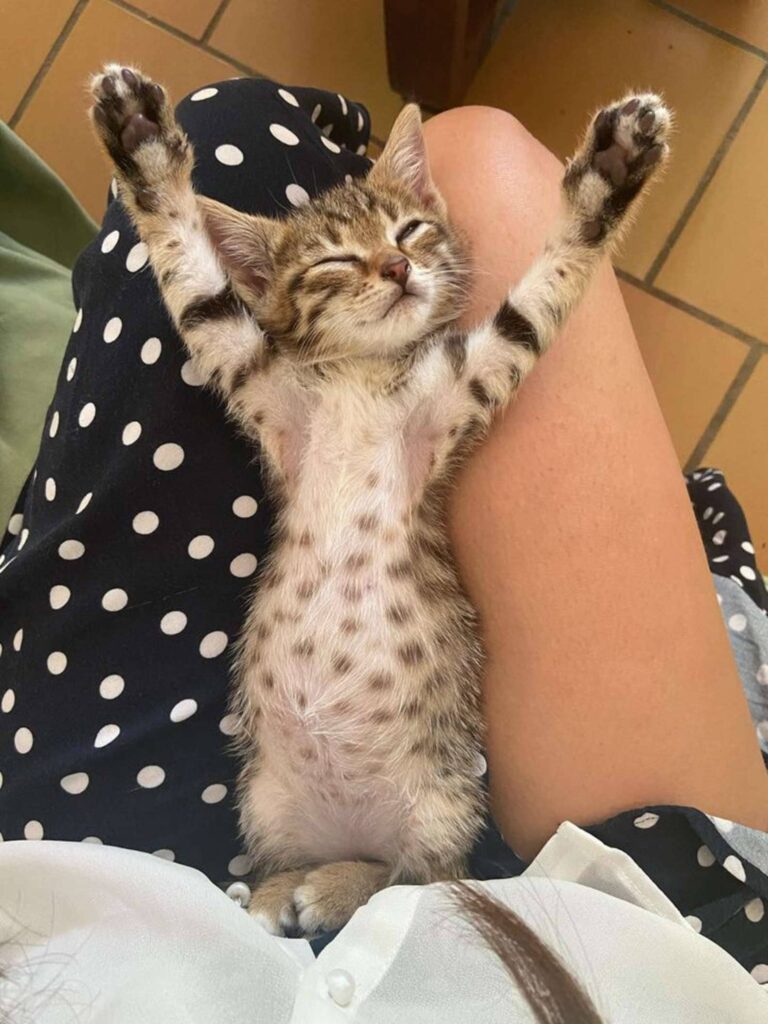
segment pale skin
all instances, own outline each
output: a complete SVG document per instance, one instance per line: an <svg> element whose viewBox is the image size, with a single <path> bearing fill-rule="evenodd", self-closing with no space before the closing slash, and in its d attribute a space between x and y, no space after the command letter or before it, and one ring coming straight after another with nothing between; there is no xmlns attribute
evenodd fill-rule
<svg viewBox="0 0 768 1024"><path fill-rule="evenodd" d="M674 449L646 373L613 272L606 262L561 334L459 478L451 511L453 547L472 601L480 611L488 657L484 694L493 811L505 839L522 857L531 859L564 820L590 825L627 809L650 804L682 804L762 830L768 829L768 781ZM472 325L495 310L511 282L519 278L540 250L557 217L562 170L559 162L510 115L489 108L467 107L436 116L424 128L433 176L457 224L469 235L478 272L465 322Z"/></svg>

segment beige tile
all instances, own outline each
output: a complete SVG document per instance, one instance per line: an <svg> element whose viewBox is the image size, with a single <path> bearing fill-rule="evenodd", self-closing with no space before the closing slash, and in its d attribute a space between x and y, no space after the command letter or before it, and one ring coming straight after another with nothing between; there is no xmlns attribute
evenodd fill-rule
<svg viewBox="0 0 768 1024"><path fill-rule="evenodd" d="M76 0L35 0L34 4L21 3L16 0L0 0L0 119L9 120L74 8Z"/></svg>
<svg viewBox="0 0 768 1024"><path fill-rule="evenodd" d="M743 506L752 535L759 564L763 573L768 573L768 473L766 469L765 442L768 435L768 359L764 355L701 463L723 469L730 487Z"/></svg>
<svg viewBox="0 0 768 1024"><path fill-rule="evenodd" d="M311 0L233 0L211 38L212 45L265 75L289 84L310 85L339 92L365 104L371 112L374 135L385 136L402 102L401 98L390 89L387 76L382 0Z"/></svg>
<svg viewBox="0 0 768 1024"><path fill-rule="evenodd" d="M467 95L467 101L506 107L561 158L570 154L591 110L635 87L663 92L678 116L672 164L663 181L650 194L642 214L624 246L618 263L638 276L645 274L675 223L763 66L761 60L699 29L645 0L583 0L577 4L560 0L519 0Z"/></svg>
<svg viewBox="0 0 768 1024"><path fill-rule="evenodd" d="M755 46L768 50L768 4L763 0L674 0L675 6L699 18L710 25L723 30Z"/></svg>
<svg viewBox="0 0 768 1024"><path fill-rule="evenodd" d="M758 99L658 277L660 286L752 334L768 340L768 207L763 169L768 158L768 92L764 91Z"/></svg>
<svg viewBox="0 0 768 1024"><path fill-rule="evenodd" d="M96 219L100 219L104 209L110 175L106 158L101 155L86 119L87 99L85 85L88 76L105 62L117 59L126 63L135 63L168 86L176 100L207 82L230 77L235 73L230 65L210 56L166 32L103 0L91 0L57 57L21 120L17 130L29 145L56 170Z"/></svg>
<svg viewBox="0 0 768 1024"><path fill-rule="evenodd" d="M133 0L134 5L149 14L197 38L201 37L219 5L219 0Z"/></svg>
<svg viewBox="0 0 768 1024"><path fill-rule="evenodd" d="M629 284L622 282L621 287L645 363L681 464L686 463L747 354L747 347L735 339Z"/></svg>

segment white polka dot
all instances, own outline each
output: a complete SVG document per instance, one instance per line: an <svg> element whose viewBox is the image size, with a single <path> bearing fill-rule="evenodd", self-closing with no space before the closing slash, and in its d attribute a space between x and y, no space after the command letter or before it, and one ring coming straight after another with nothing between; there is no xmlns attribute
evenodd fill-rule
<svg viewBox="0 0 768 1024"><path fill-rule="evenodd" d="M84 309L80 308L77 313L73 326L73 333L77 333L82 323L83 317L83 310Z"/></svg>
<svg viewBox="0 0 768 1024"><path fill-rule="evenodd" d="M153 851L152 855L162 860L169 862L173 862L175 859L175 854L173 850L164 848Z"/></svg>
<svg viewBox="0 0 768 1024"><path fill-rule="evenodd" d="M142 430L141 424L137 421L132 421L124 427L122 434L122 443L126 446L132 445L138 439L141 434Z"/></svg>
<svg viewBox="0 0 768 1024"><path fill-rule="evenodd" d="M720 556L714 557L710 560L714 563L721 563L729 560L729 555L722 555Z"/></svg>
<svg viewBox="0 0 768 1024"><path fill-rule="evenodd" d="M55 585L50 589L49 596L49 601L50 605L53 610L58 610L64 607L69 601L71 596L71 592L69 588L63 585Z"/></svg>
<svg viewBox="0 0 768 1024"><path fill-rule="evenodd" d="M166 613L162 618L160 624L160 628L163 633L167 635L176 635L185 629L187 622L187 616L182 612L177 610Z"/></svg>
<svg viewBox="0 0 768 1024"><path fill-rule="evenodd" d="M743 632L747 624L747 619L745 615L739 613L731 616L728 620L728 624L729 628L736 632Z"/></svg>
<svg viewBox="0 0 768 1024"><path fill-rule="evenodd" d="M764 686L768 686L768 663L761 665L757 671L756 676L757 681Z"/></svg>
<svg viewBox="0 0 768 1024"><path fill-rule="evenodd" d="M71 381L73 378L76 370L77 364L77 357L72 357L68 365L66 373L66 377L67 381Z"/></svg>
<svg viewBox="0 0 768 1024"><path fill-rule="evenodd" d="M756 579L756 574L754 570L749 566L744 565L739 567L739 573L746 579L753 581Z"/></svg>
<svg viewBox="0 0 768 1024"><path fill-rule="evenodd" d="M103 841L101 838L94 836L87 836L82 839L81 842L87 844L99 845L103 845Z"/></svg>
<svg viewBox="0 0 768 1024"><path fill-rule="evenodd" d="M113 588L106 592L103 596L101 604L104 609L111 612L123 610L126 606L128 601L128 595L122 588Z"/></svg>
<svg viewBox="0 0 768 1024"><path fill-rule="evenodd" d="M705 510L703 514L703 518L704 520L708 520L712 514L714 510L711 506Z"/></svg>
<svg viewBox="0 0 768 1024"><path fill-rule="evenodd" d="M214 87L207 87L197 91L190 97L191 101L197 102L211 98L218 94L218 89Z"/></svg>
<svg viewBox="0 0 768 1024"><path fill-rule="evenodd" d="M364 125L364 119L361 111L357 111L357 130L362 132Z"/></svg>
<svg viewBox="0 0 768 1024"><path fill-rule="evenodd" d="M707 488L707 490L711 492L712 491L719 489L722 485L722 483L718 482L717 482L710 484Z"/></svg>
<svg viewBox="0 0 768 1024"><path fill-rule="evenodd" d="M195 387L202 386L205 381L195 367L192 359L189 359L182 365L180 373L183 381L189 386Z"/></svg>
<svg viewBox="0 0 768 1024"><path fill-rule="evenodd" d="M80 502L76 511L76 514L78 514L85 510L85 509L89 504L93 496L92 492L88 492L88 493L84 495Z"/></svg>
<svg viewBox="0 0 768 1024"><path fill-rule="evenodd" d="M733 574L731 574L729 578L735 582L743 589L744 585L742 580L737 576Z"/></svg>
<svg viewBox="0 0 768 1024"><path fill-rule="evenodd" d="M757 964L750 972L753 978L761 984L768 984L768 964Z"/></svg>
<svg viewBox="0 0 768 1024"><path fill-rule="evenodd" d="M90 780L88 774L84 772L78 772L63 777L60 781L61 788L71 795L78 795L82 793L87 789Z"/></svg>
<svg viewBox="0 0 768 1024"><path fill-rule="evenodd" d="M295 96L290 92L283 88L278 88L278 95L286 102L295 107L299 107L299 103Z"/></svg>
<svg viewBox="0 0 768 1024"><path fill-rule="evenodd" d="M59 556L65 560L77 560L84 554L85 548L82 542L74 539L69 539L61 543L58 549Z"/></svg>
<svg viewBox="0 0 768 1024"><path fill-rule="evenodd" d="M120 734L120 729L118 725L111 723L102 727L98 732L94 740L94 748L102 748L113 742Z"/></svg>
<svg viewBox="0 0 768 1024"><path fill-rule="evenodd" d="M153 337L145 341L141 348L140 355L141 361L148 365L153 365L160 357L162 349L162 344L158 338Z"/></svg>
<svg viewBox="0 0 768 1024"><path fill-rule="evenodd" d="M15 693L13 689L9 688L5 692L0 703L0 710L5 713L10 713L15 705Z"/></svg>
<svg viewBox="0 0 768 1024"><path fill-rule="evenodd" d="M688 915L685 919L688 924L692 927L695 932L700 933L702 930L702 920L694 915Z"/></svg>
<svg viewBox="0 0 768 1024"><path fill-rule="evenodd" d="M203 657L208 659L218 657L225 649L228 643L228 638L227 634L221 631L213 631L205 636L202 640L199 646L199 652Z"/></svg>
<svg viewBox="0 0 768 1024"><path fill-rule="evenodd" d="M188 719L194 715L198 708L197 702L192 699L185 699L175 704L170 713L170 719L175 723L179 723Z"/></svg>
<svg viewBox="0 0 768 1024"><path fill-rule="evenodd" d="M118 338L122 330L122 320L118 317L113 317L105 325L103 333L103 340L107 343L112 343Z"/></svg>
<svg viewBox="0 0 768 1024"><path fill-rule="evenodd" d="M29 536L29 529L25 527L21 532L18 543L18 550L21 550L25 545Z"/></svg>
<svg viewBox="0 0 768 1024"><path fill-rule="evenodd" d="M136 780L141 787L151 789L159 786L165 781L165 772L162 767L155 765L149 765L141 769L136 776Z"/></svg>
<svg viewBox="0 0 768 1024"><path fill-rule="evenodd" d="M256 513L258 506L256 500L252 497L248 495L242 495L233 501L232 508L234 514L240 518L250 518Z"/></svg>
<svg viewBox="0 0 768 1024"><path fill-rule="evenodd" d="M60 420L60 416L58 411L54 411L49 428L49 437L51 438L55 437L58 431L59 424Z"/></svg>
<svg viewBox="0 0 768 1024"><path fill-rule="evenodd" d="M346 174L344 179L347 184L352 184L353 178L354 177L350 174Z"/></svg>
<svg viewBox="0 0 768 1024"><path fill-rule="evenodd" d="M215 151L215 157L222 164L230 166L236 166L242 164L244 159L244 155L238 147L231 144L222 144L217 147Z"/></svg>
<svg viewBox="0 0 768 1024"><path fill-rule="evenodd" d="M183 462L185 455L183 448L179 445L174 443L165 443L157 448L153 455L153 463L159 469L165 471L170 471L176 469Z"/></svg>
<svg viewBox="0 0 768 1024"><path fill-rule="evenodd" d="M706 868L712 866L715 862L716 858L709 848L705 844L699 847L697 854L697 861L700 866Z"/></svg>
<svg viewBox="0 0 768 1024"><path fill-rule="evenodd" d="M239 730L238 718L236 714L228 714L222 718L219 724L219 729L225 736L235 736Z"/></svg>
<svg viewBox="0 0 768 1024"><path fill-rule="evenodd" d="M327 149L334 153L340 153L340 147L336 143L329 139L324 136L321 136L321 141Z"/></svg>
<svg viewBox="0 0 768 1024"><path fill-rule="evenodd" d="M715 515L715 516L712 521L712 525L715 525L721 521L724 517L724 512L720 512Z"/></svg>
<svg viewBox="0 0 768 1024"><path fill-rule="evenodd" d="M100 695L103 699L110 700L115 699L122 694L125 685L123 677L117 674L111 674L103 679L99 685L99 691Z"/></svg>
<svg viewBox="0 0 768 1024"><path fill-rule="evenodd" d="M750 554L754 554L755 553L753 545L749 541L745 541L741 543L741 548L746 552Z"/></svg>
<svg viewBox="0 0 768 1024"><path fill-rule="evenodd" d="M748 920L753 923L758 923L763 919L765 912L763 900L757 897L749 901L744 908L745 914Z"/></svg>
<svg viewBox="0 0 768 1024"><path fill-rule="evenodd" d="M313 123L317 123L318 118L322 111L322 107L321 104L317 104L313 109L311 116L311 120Z"/></svg>
<svg viewBox="0 0 768 1024"><path fill-rule="evenodd" d="M12 645L15 651L20 652L23 642L24 634L23 628L18 629L13 638Z"/></svg>
<svg viewBox="0 0 768 1024"><path fill-rule="evenodd" d="M733 830L734 824L732 821L715 816L710 816L713 823L720 833L727 834Z"/></svg>
<svg viewBox="0 0 768 1024"><path fill-rule="evenodd" d="M146 264L149 257L149 253L148 246L143 242L139 242L131 248L127 256L125 264L126 268L131 272L135 272L139 270Z"/></svg>
<svg viewBox="0 0 768 1024"><path fill-rule="evenodd" d="M273 122L269 127L270 134L277 140L286 145L293 146L299 144L299 137L293 132L284 126Z"/></svg>
<svg viewBox="0 0 768 1024"><path fill-rule="evenodd" d="M291 183L286 188L285 193L287 198L292 205L296 207L302 206L309 202L310 196L303 187L295 183Z"/></svg>
<svg viewBox="0 0 768 1024"><path fill-rule="evenodd" d="M729 855L725 860L723 864L726 870L741 882L745 882L746 876L744 866L740 859L733 855Z"/></svg>
<svg viewBox="0 0 768 1024"><path fill-rule="evenodd" d="M343 115L346 115L348 111L347 103L345 99L341 94L337 94L338 98L340 102Z"/></svg>
<svg viewBox="0 0 768 1024"><path fill-rule="evenodd" d="M487 770L487 761L485 757L482 753L478 752L474 755L473 762L473 774L477 777L483 777Z"/></svg>
<svg viewBox="0 0 768 1024"><path fill-rule="evenodd" d="M656 814L651 812L646 812L634 820L635 827L642 829L648 829L654 827L657 823L660 817Z"/></svg>
<svg viewBox="0 0 768 1024"><path fill-rule="evenodd" d="M78 422L81 427L88 427L94 420L96 412L96 407L94 403L88 401L82 408L78 417Z"/></svg>
<svg viewBox="0 0 768 1024"><path fill-rule="evenodd" d="M23 524L23 514L19 513L15 513L10 518L8 522L7 529L10 534L14 536L18 535L22 528Z"/></svg>
<svg viewBox="0 0 768 1024"><path fill-rule="evenodd" d="M113 230L106 235L102 242L101 249L101 253L109 253L115 248L120 236L120 232L117 230Z"/></svg>
<svg viewBox="0 0 768 1024"><path fill-rule="evenodd" d="M365 155L367 148L366 144L360 144L356 149L356 153L361 156Z"/></svg>
<svg viewBox="0 0 768 1024"><path fill-rule="evenodd" d="M56 496L56 482L54 478L50 477L46 479L44 492L47 501L53 501Z"/></svg>
<svg viewBox="0 0 768 1024"><path fill-rule="evenodd" d="M113 197L116 198L118 197L118 188L116 179L113 177L110 184L110 190Z"/></svg>
<svg viewBox="0 0 768 1024"><path fill-rule="evenodd" d="M203 559L210 555L214 549L215 543L212 537L208 535L198 535L190 541L187 551L190 557L194 559Z"/></svg>
<svg viewBox="0 0 768 1024"><path fill-rule="evenodd" d="M721 529L714 534L712 538L712 542L716 545L722 545L725 541L727 534L727 530Z"/></svg>
<svg viewBox="0 0 768 1024"><path fill-rule="evenodd" d="M25 824L24 831L24 835L27 840L35 841L43 839L44 831L42 824L36 820L30 820Z"/></svg>
<svg viewBox="0 0 768 1024"><path fill-rule="evenodd" d="M756 729L757 736L759 741L768 744L768 720L765 720L758 723Z"/></svg>
<svg viewBox="0 0 768 1024"><path fill-rule="evenodd" d="M54 651L48 656L47 663L47 667L49 672L54 675L60 675L66 670L67 664L67 657L62 651Z"/></svg>
<svg viewBox="0 0 768 1024"><path fill-rule="evenodd" d="M233 858L228 865L228 870L230 874L237 877L245 875L251 870L251 860L248 855L242 854Z"/></svg>
<svg viewBox="0 0 768 1024"><path fill-rule="evenodd" d="M230 564L230 571L233 576L240 578L244 578L252 575L257 566L257 560L256 556L250 553L244 553L235 557Z"/></svg>
<svg viewBox="0 0 768 1024"><path fill-rule="evenodd" d="M227 787L222 784L211 784L202 791L201 796L202 801L208 804L213 804L221 802L227 794Z"/></svg>
<svg viewBox="0 0 768 1024"><path fill-rule="evenodd" d="M132 527L135 532L141 535L148 535L154 532L159 526L159 518L155 512L149 510L138 513L132 520Z"/></svg>
<svg viewBox="0 0 768 1024"><path fill-rule="evenodd" d="M26 754L32 749L34 741L33 735L30 729L26 727L22 727L15 732L14 739L14 745L17 752L21 754Z"/></svg>

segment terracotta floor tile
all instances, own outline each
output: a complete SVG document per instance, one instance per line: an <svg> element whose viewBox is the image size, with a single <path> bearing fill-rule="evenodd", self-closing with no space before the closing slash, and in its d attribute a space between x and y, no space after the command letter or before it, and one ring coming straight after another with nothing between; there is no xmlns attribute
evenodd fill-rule
<svg viewBox="0 0 768 1024"><path fill-rule="evenodd" d="M733 338L629 284L622 282L621 287L645 363L681 463L685 464L749 351L745 345Z"/></svg>
<svg viewBox="0 0 768 1024"><path fill-rule="evenodd" d="M313 85L339 92L366 104L371 113L374 135L385 136L402 102L401 98L390 89L387 76L382 0L322 0L232 0L210 41L212 45L265 75L287 83Z"/></svg>
<svg viewBox="0 0 768 1024"><path fill-rule="evenodd" d="M752 334L768 340L768 209L763 168L768 157L768 91L763 91L735 139L729 151L672 251L657 280L658 285Z"/></svg>
<svg viewBox="0 0 768 1024"><path fill-rule="evenodd" d="M574 4L559 0L519 0L467 94L467 102L492 104L508 109L561 158L570 154L591 110L635 87L662 91L676 112L678 125L672 164L664 180L653 190L617 261L639 277L644 275L667 237L763 66L761 60L695 27L645 0L584 0Z"/></svg>
<svg viewBox="0 0 768 1024"><path fill-rule="evenodd" d="M702 462L723 469L730 486L745 510L762 573L768 573L768 473L766 467L765 446L768 435L768 359L763 356L734 407L725 421Z"/></svg>
<svg viewBox="0 0 768 1024"><path fill-rule="evenodd" d="M201 37L219 6L219 0L133 0L134 5L149 14L197 38Z"/></svg>
<svg viewBox="0 0 768 1024"><path fill-rule="evenodd" d="M166 32L103 0L91 0L57 57L18 125L17 131L34 150L54 168L98 221L103 213L110 175L106 158L101 155L86 118L87 100L84 86L89 75L106 61L118 58L125 63L135 63L168 86L176 100L207 82L228 78L235 74L230 65L212 57Z"/></svg>
<svg viewBox="0 0 768 1024"><path fill-rule="evenodd" d="M763 0L687 0L673 0L675 6L699 18L709 24L758 47L768 50L768 4Z"/></svg>
<svg viewBox="0 0 768 1024"><path fill-rule="evenodd" d="M32 5L20 3L15 0L0 0L0 119L9 120L74 8L76 0L38 0Z"/></svg>

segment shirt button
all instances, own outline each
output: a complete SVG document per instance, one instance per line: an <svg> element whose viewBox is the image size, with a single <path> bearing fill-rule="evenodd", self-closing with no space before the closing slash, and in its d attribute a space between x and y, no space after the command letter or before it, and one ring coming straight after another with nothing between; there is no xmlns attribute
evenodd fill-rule
<svg viewBox="0 0 768 1024"><path fill-rule="evenodd" d="M249 887L244 883L240 881L236 881L229 886L226 890L226 895L231 899L242 907L247 906L250 900L251 894Z"/></svg>
<svg viewBox="0 0 768 1024"><path fill-rule="evenodd" d="M327 974L326 979L329 994L334 1001L340 1006L348 1006L353 997L355 989L355 983L353 978L347 971L340 969L334 969Z"/></svg>

